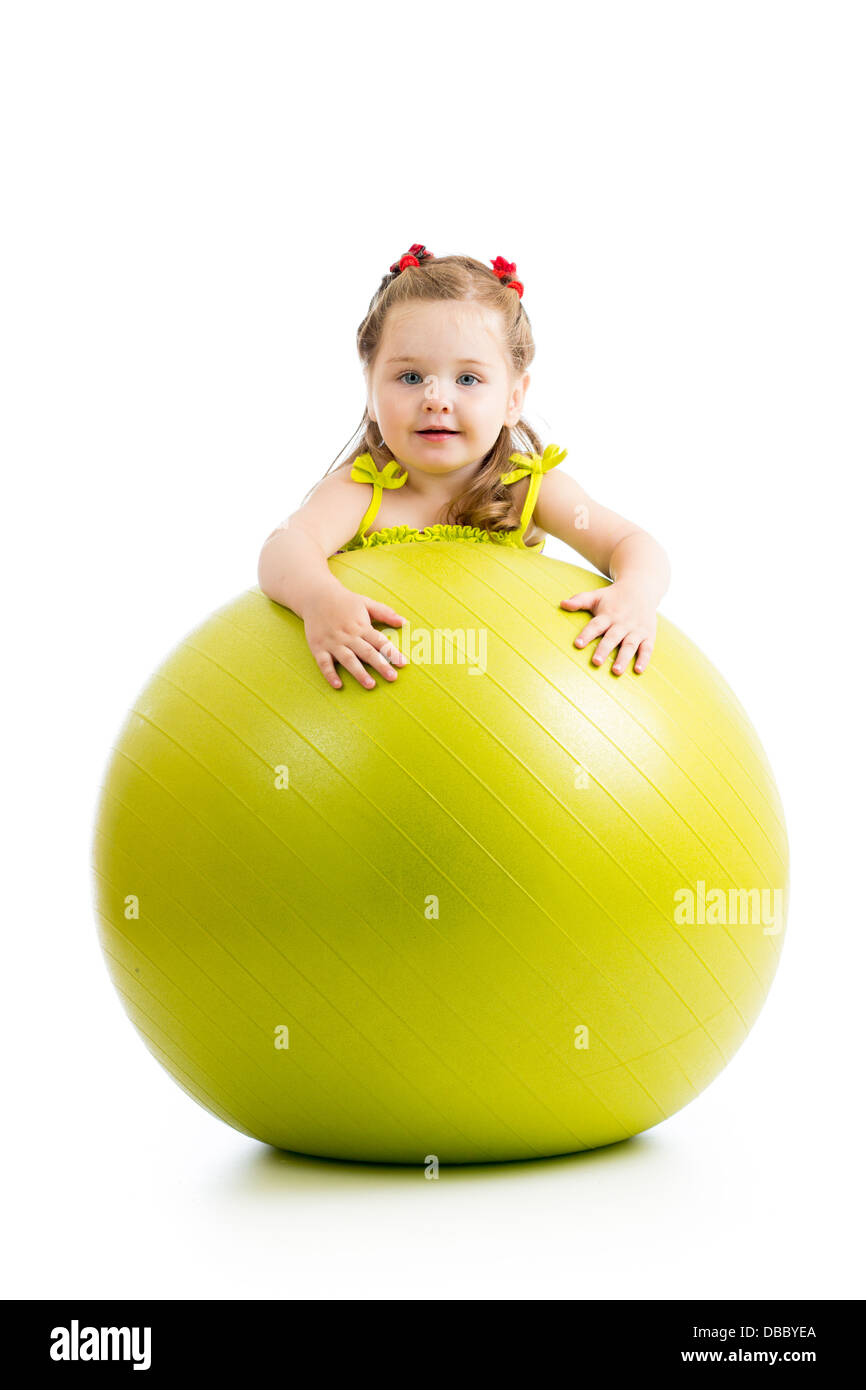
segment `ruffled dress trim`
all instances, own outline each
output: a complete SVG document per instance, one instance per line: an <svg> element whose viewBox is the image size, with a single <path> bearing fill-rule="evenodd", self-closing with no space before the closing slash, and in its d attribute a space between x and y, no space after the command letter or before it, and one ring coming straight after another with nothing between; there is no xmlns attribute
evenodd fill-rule
<svg viewBox="0 0 866 1390"><path fill-rule="evenodd" d="M382 545L410 542L463 540L472 543L494 543L524 549L541 549L543 542L535 546L527 547L516 531L495 532L471 525L447 524L433 524L420 530L406 525L394 526L375 531L363 537L356 536L342 548L343 552Z"/></svg>

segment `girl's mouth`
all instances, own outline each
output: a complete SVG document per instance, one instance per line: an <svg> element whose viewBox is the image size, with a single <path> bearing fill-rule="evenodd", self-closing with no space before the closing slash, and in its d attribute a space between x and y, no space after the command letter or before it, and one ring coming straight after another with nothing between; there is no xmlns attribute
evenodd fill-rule
<svg viewBox="0 0 866 1390"><path fill-rule="evenodd" d="M416 432L424 437L439 438L447 438L457 434L457 431L438 429L431 429Z"/></svg>

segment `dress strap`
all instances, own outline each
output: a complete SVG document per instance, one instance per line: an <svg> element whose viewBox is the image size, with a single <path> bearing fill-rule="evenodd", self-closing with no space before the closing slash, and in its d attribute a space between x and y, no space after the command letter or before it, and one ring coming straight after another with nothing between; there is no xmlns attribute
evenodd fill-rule
<svg viewBox="0 0 866 1390"><path fill-rule="evenodd" d="M395 489L401 487L409 477L405 470L399 478L395 476L399 471L401 466L393 458L382 469L378 469L371 454L367 452L357 457L352 466L350 474L351 479L357 482L368 483L373 486L372 498L359 527L357 537L362 537L377 514L381 501L383 489Z"/></svg>
<svg viewBox="0 0 866 1390"><path fill-rule="evenodd" d="M501 475L500 480L503 484L509 485L531 474L531 480L521 514L517 537L522 541L529 524L541 484L542 476L563 461L567 454L567 450L558 448L555 444L549 444L545 449L542 456L535 454L528 455L517 453L511 455L509 461L520 465L511 471Z"/></svg>

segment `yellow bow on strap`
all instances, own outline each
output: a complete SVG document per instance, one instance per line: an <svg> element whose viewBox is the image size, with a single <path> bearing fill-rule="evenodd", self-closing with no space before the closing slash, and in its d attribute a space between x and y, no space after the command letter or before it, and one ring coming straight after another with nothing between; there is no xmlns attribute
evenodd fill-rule
<svg viewBox="0 0 866 1390"><path fill-rule="evenodd" d="M376 466L371 454L367 452L358 457L353 464L350 474L352 480L371 484L375 487L383 487L387 489L393 489L401 487L406 481L408 477L408 472L404 471L399 478L395 477L401 466L393 458L380 471Z"/></svg>
<svg viewBox="0 0 866 1390"><path fill-rule="evenodd" d="M541 457L536 454L529 455L517 453L511 455L509 461L519 463L519 467L501 476L500 481L506 485L517 481L531 473L541 475L545 473L562 462L567 455L567 450L558 448L555 444L549 444Z"/></svg>

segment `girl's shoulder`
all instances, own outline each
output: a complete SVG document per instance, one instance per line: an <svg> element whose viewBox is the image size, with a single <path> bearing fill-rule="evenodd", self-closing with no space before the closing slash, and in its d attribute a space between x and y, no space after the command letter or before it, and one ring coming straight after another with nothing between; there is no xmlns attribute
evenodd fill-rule
<svg viewBox="0 0 866 1390"><path fill-rule="evenodd" d="M348 461L325 474L312 488L294 515L313 526L326 526L329 533L339 533L339 542L347 535L351 535L364 511L366 489L362 489L351 479L352 461Z"/></svg>
<svg viewBox="0 0 866 1390"><path fill-rule="evenodd" d="M354 467L355 459L350 459L336 466L326 473L311 489L308 495L310 499L317 497L329 498L335 496L348 494L355 495L358 491L352 480L351 474Z"/></svg>

